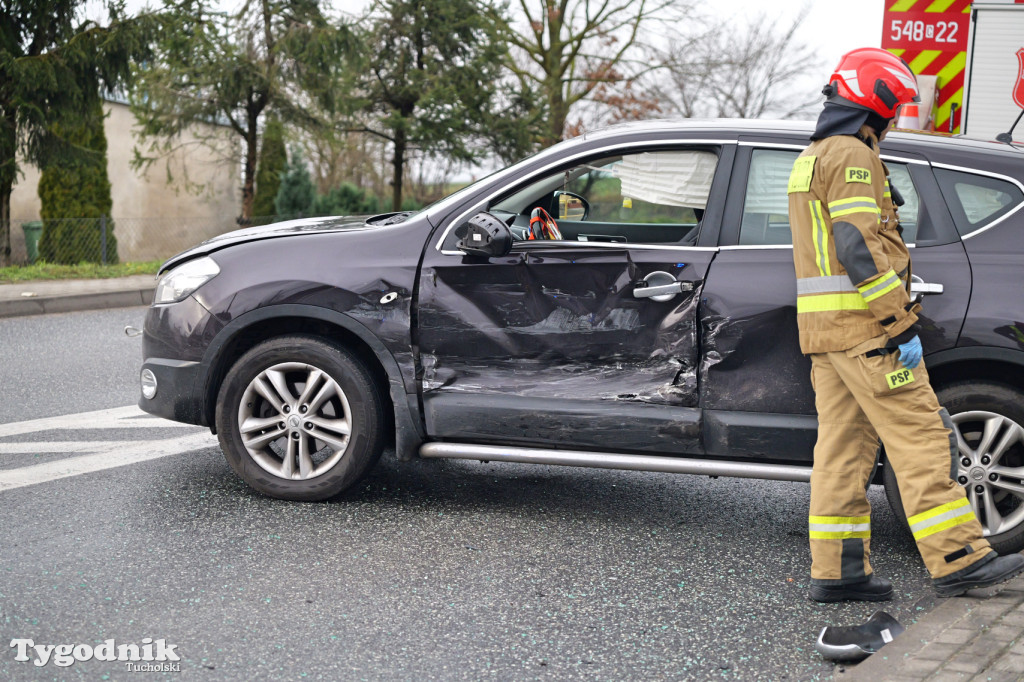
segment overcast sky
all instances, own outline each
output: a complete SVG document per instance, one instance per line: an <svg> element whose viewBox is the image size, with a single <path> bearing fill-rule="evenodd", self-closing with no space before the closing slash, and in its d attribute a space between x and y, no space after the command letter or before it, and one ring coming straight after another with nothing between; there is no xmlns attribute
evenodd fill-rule
<svg viewBox="0 0 1024 682"><path fill-rule="evenodd" d="M879 47L881 42L884 6L884 0L856 0L852 2L842 2L835 0L814 0L804 3L799 0L705 0L702 4L705 11L723 17L742 17L769 12L784 20L780 24L788 24L805 6L808 12L801 25L800 37L808 45L819 50L829 72L821 76L823 85L842 54L858 47Z"/></svg>
<svg viewBox="0 0 1024 682"><path fill-rule="evenodd" d="M793 83L794 96L803 102L815 98L844 53L860 47L879 47L881 43L884 6L884 0L858 0L854 2L842 2L830 0L701 0L700 7L703 12L723 19L728 22L748 23L759 15L776 20L776 31L783 31L803 12L803 17L795 41L804 44L818 53L820 68ZM818 109L813 107L804 115L799 117L812 119L816 117Z"/></svg>

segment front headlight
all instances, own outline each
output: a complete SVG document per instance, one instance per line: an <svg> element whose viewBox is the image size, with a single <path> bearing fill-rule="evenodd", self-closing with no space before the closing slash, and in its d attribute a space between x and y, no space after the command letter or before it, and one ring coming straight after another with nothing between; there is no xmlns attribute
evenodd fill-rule
<svg viewBox="0 0 1024 682"><path fill-rule="evenodd" d="M209 257L202 257L195 260L190 261L171 270L160 279L154 295L154 304L161 304L177 302L188 296L219 273L221 268Z"/></svg>

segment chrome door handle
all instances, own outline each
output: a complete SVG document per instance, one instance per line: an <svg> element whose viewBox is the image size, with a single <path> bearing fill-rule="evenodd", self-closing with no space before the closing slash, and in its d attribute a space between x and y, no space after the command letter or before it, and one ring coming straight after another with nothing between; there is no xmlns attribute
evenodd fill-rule
<svg viewBox="0 0 1024 682"><path fill-rule="evenodd" d="M942 294L944 291L944 285L940 283L930 283L924 282L922 278L916 275L911 275L911 280L910 291L911 295L927 295Z"/></svg>
<svg viewBox="0 0 1024 682"><path fill-rule="evenodd" d="M680 293L693 291L695 284L690 281L679 281L671 274L661 271L657 271L649 274L644 278L644 282L633 289L634 298L648 298L657 302L664 302L670 300Z"/></svg>
<svg viewBox="0 0 1024 682"><path fill-rule="evenodd" d="M639 286L634 289L633 293L635 298L653 298L665 295L673 296L679 293L693 291L693 284L689 282L680 282L678 281L671 284L656 286Z"/></svg>

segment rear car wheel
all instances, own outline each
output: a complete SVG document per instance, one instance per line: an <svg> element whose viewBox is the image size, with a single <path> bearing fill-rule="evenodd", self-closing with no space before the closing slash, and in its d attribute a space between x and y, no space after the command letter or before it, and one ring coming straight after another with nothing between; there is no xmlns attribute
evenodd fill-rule
<svg viewBox="0 0 1024 682"><path fill-rule="evenodd" d="M1007 386L986 382L962 382L942 387L937 392L938 400L950 413L958 443L958 452L955 464L956 479L965 489L969 500L993 548L1002 555L1024 550L1024 394ZM895 514L906 526L906 518L892 469L887 465L883 474L887 498Z"/></svg>
<svg viewBox="0 0 1024 682"><path fill-rule="evenodd" d="M219 391L216 420L220 443L230 466L252 487L275 498L305 501L323 500L339 493L357 482L379 459L383 446L384 407L381 393L364 364L350 352L319 337L295 335L277 338L261 343L244 354L229 370Z"/></svg>

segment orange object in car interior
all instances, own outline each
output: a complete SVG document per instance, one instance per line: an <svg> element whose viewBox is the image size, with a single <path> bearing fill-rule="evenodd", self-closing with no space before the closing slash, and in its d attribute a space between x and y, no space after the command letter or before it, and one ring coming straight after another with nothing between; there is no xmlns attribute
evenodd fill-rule
<svg viewBox="0 0 1024 682"><path fill-rule="evenodd" d="M528 240L540 240L544 239L553 240L561 240L562 236L555 221L545 209L538 207L532 210L530 221L530 227L528 235Z"/></svg>

